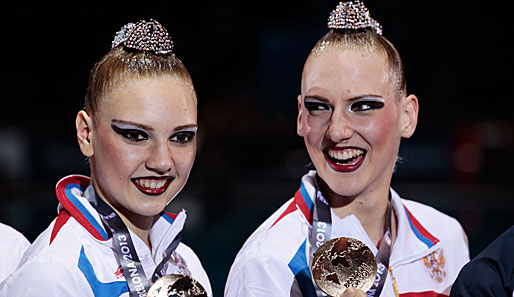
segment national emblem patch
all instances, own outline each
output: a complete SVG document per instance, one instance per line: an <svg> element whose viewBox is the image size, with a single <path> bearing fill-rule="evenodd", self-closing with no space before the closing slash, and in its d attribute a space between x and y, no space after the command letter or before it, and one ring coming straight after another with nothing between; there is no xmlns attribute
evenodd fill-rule
<svg viewBox="0 0 514 297"><path fill-rule="evenodd" d="M438 249L428 255L424 257L423 260L424 264L431 276L435 281L440 283L443 282L446 276L445 265L445 258L442 249Z"/></svg>
<svg viewBox="0 0 514 297"><path fill-rule="evenodd" d="M191 275L191 274L183 258L174 251L171 256L169 262L170 263L175 266L178 271L178 273L189 275Z"/></svg>

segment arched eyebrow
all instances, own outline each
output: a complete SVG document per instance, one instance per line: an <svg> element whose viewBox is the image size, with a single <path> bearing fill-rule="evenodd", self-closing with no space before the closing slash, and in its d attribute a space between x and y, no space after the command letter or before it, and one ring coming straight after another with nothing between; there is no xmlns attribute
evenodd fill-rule
<svg viewBox="0 0 514 297"><path fill-rule="evenodd" d="M134 122L122 120L114 119L112 121L113 123L117 123L119 124L132 126L148 131L153 131L154 129L152 127L142 124Z"/></svg>
<svg viewBox="0 0 514 297"><path fill-rule="evenodd" d="M363 99L377 99L384 100L383 96L371 94L365 94L367 95L362 95L358 96L348 99L348 101L352 102L357 101Z"/></svg>
<svg viewBox="0 0 514 297"><path fill-rule="evenodd" d="M195 130L198 129L198 125L196 124L187 124L185 125L181 125L174 128L174 131L191 130Z"/></svg>
<svg viewBox="0 0 514 297"><path fill-rule="evenodd" d="M155 130L150 126L134 122L122 120L114 119L113 118L112 122L124 125L127 125L139 128L144 130L148 132L151 132ZM178 126L173 129L173 131L178 131L192 129L197 129L199 125L191 123L193 124L187 124Z"/></svg>
<svg viewBox="0 0 514 297"><path fill-rule="evenodd" d="M321 96L315 95L307 95L304 97L304 101L306 99L311 99L320 101L324 102L328 102L330 101L326 98Z"/></svg>
<svg viewBox="0 0 514 297"><path fill-rule="evenodd" d="M347 100L351 102L357 101L363 99L379 99L383 100L383 97L379 95L369 94L364 94L366 95L361 95L349 98ZM330 101L326 98L318 95L307 95L303 98L306 99L310 99L317 100L323 102L328 102Z"/></svg>

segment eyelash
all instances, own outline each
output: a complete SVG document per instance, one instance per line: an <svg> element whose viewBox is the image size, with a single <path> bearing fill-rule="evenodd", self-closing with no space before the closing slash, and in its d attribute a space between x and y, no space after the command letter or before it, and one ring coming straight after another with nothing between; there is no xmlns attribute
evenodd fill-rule
<svg viewBox="0 0 514 297"><path fill-rule="evenodd" d="M114 131L128 140L132 142L140 142L148 139L148 135L144 132L139 130L131 129L125 129L117 127L113 125L112 126L112 127Z"/></svg>
<svg viewBox="0 0 514 297"><path fill-rule="evenodd" d="M189 131L182 131L184 132L179 132L171 136L170 140L181 144L189 143L188 142L192 141L196 134L195 132ZM186 139L179 139L183 137L186 137Z"/></svg>
<svg viewBox="0 0 514 297"><path fill-rule="evenodd" d="M384 107L384 103L380 101L368 100L362 100L364 101L359 101L355 102L350 105L349 109L351 112L366 111L375 109L379 109Z"/></svg>
<svg viewBox="0 0 514 297"><path fill-rule="evenodd" d="M125 129L117 127L112 125L113 130L120 135L131 142L135 142L135 143L143 141L149 138L148 134L142 131L134 129ZM170 141L175 142L180 144L184 144L192 141L196 134L196 132L190 131L184 131L173 134L170 138Z"/></svg>
<svg viewBox="0 0 514 297"><path fill-rule="evenodd" d="M332 109L330 105L325 103L319 102L313 102L305 101L305 108L309 111L311 112L325 110L330 110Z"/></svg>
<svg viewBox="0 0 514 297"><path fill-rule="evenodd" d="M358 101L351 104L349 108L350 112L366 111L375 109L379 109L384 107L384 103L380 101L368 100L364 100L362 101ZM330 110L333 108L328 104L320 102L309 102L307 101L304 103L307 110L311 112L325 110Z"/></svg>

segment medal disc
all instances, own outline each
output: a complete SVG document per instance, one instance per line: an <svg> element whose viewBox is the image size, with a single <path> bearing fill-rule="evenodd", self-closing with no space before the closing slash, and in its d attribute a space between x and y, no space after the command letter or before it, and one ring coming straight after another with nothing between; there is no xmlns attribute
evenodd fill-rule
<svg viewBox="0 0 514 297"><path fill-rule="evenodd" d="M314 280L321 290L330 296L340 296L349 287L354 287L366 292L371 288L376 277L377 271L377 266L375 258L372 251L362 242L356 239L351 238L340 237L328 241L319 248L314 255L311 269Z"/></svg>
<svg viewBox="0 0 514 297"><path fill-rule="evenodd" d="M158 279L151 287L148 292L147 297L207 297L207 294L205 290L199 282L189 276L185 275L177 274L169 274L171 275L166 275Z"/></svg>

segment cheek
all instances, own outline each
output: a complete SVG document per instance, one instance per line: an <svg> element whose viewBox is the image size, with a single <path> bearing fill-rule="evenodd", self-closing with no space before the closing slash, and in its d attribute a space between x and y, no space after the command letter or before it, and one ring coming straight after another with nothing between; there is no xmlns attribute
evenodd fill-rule
<svg viewBox="0 0 514 297"><path fill-rule="evenodd" d="M141 163L141 159L144 159L145 153L143 149L124 143L114 137L103 137L101 140L96 151L99 152L96 159L98 165L102 167L102 172L112 172L119 180L123 179L123 176L127 174L130 175L137 167Z"/></svg>
<svg viewBox="0 0 514 297"><path fill-rule="evenodd" d="M116 164L122 161L124 153L122 147L118 145L116 140L112 137L108 135L109 136L99 137L98 140L100 140L96 142L95 149L96 154L95 156L98 163L99 161L101 166L106 163L117 165Z"/></svg>
<svg viewBox="0 0 514 297"><path fill-rule="evenodd" d="M387 144L392 141L396 141L395 140L400 137L397 135L398 119L396 115L393 111L387 111L379 116L368 120L364 120L357 126L361 127L361 132L371 145L376 147Z"/></svg>
<svg viewBox="0 0 514 297"><path fill-rule="evenodd" d="M318 145L323 139L329 124L330 118L330 112L324 112L317 115L311 115L306 110L306 116L303 121L305 129L304 133L305 141L309 144L314 145Z"/></svg>
<svg viewBox="0 0 514 297"><path fill-rule="evenodd" d="M195 159L196 153L196 142L188 147L184 147L177 150L174 157L176 166L178 171L183 174L186 173L188 174L190 170L191 170Z"/></svg>

